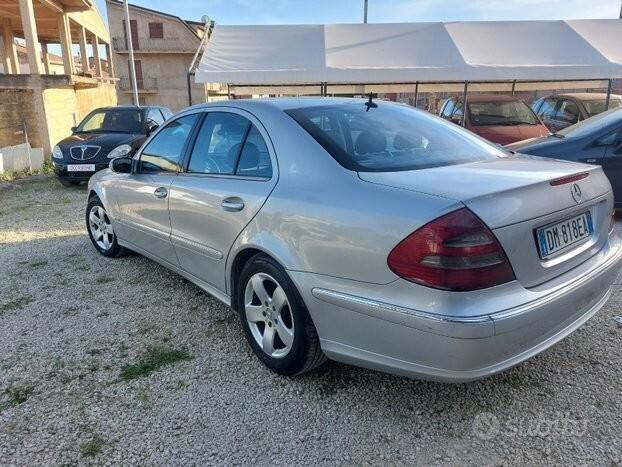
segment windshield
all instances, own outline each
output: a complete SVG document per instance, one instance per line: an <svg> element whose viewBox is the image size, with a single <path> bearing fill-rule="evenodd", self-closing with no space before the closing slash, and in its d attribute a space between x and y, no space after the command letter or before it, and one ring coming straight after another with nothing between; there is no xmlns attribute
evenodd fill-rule
<svg viewBox="0 0 622 467"><path fill-rule="evenodd" d="M421 111L406 106L379 102L369 106L362 102L303 108L285 111L293 118L344 167L357 171L395 171L419 169L451 165L503 157L508 155L501 150L455 125Z"/></svg>
<svg viewBox="0 0 622 467"><path fill-rule="evenodd" d="M76 131L85 133L92 132L113 132L136 133L143 133L142 111L133 109L106 109L104 110L95 110L84 119L78 127Z"/></svg>
<svg viewBox="0 0 622 467"><path fill-rule="evenodd" d="M583 101L584 106L589 117L591 117L601 113L605 111L605 106L606 100L604 99L599 100ZM617 99L612 97L610 100L609 107L611 109L622 107L622 99Z"/></svg>
<svg viewBox="0 0 622 467"><path fill-rule="evenodd" d="M560 135L566 137L581 137L589 135L599 130L622 120L622 109L611 109L611 110L604 112L565 128L557 132L556 135Z"/></svg>
<svg viewBox="0 0 622 467"><path fill-rule="evenodd" d="M486 101L481 102L468 102L470 124L477 126L483 126L502 125L506 126L525 125L536 125L540 123L537 117L531 109L524 103L520 101Z"/></svg>

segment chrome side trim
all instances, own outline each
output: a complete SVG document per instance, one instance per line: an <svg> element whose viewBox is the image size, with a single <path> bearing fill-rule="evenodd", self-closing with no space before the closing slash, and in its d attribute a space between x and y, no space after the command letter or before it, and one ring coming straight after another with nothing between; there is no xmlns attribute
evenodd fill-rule
<svg viewBox="0 0 622 467"><path fill-rule="evenodd" d="M221 260L223 257L223 253L215 249L195 241L182 237L178 235L171 234L171 240L174 246L184 248L204 255L217 260Z"/></svg>
<svg viewBox="0 0 622 467"><path fill-rule="evenodd" d="M456 338L482 338L494 336L494 321L488 316L482 316L466 318L460 317L444 316L420 311L409 308L321 288L313 288L311 292L314 297L322 301L373 317L428 332Z"/></svg>
<svg viewBox="0 0 622 467"><path fill-rule="evenodd" d="M125 219L115 219L115 221L127 227L141 232L145 234L151 235L166 241L170 241L170 236L169 232L164 232L158 229L141 224Z"/></svg>

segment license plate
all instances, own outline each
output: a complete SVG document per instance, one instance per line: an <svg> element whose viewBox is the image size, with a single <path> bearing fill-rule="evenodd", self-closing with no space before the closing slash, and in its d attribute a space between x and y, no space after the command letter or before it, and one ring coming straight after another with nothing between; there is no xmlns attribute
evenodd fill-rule
<svg viewBox="0 0 622 467"><path fill-rule="evenodd" d="M67 171L72 172L94 172L95 170L95 165L93 164L71 164L67 166Z"/></svg>
<svg viewBox="0 0 622 467"><path fill-rule="evenodd" d="M549 226L537 229L537 235L540 257L544 259L578 242L591 236L594 232L591 213L592 212L588 211L580 215Z"/></svg>

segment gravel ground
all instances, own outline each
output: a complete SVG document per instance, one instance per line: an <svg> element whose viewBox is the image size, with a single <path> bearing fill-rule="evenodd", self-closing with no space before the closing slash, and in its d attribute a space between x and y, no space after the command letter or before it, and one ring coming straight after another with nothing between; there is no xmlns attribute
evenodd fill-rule
<svg viewBox="0 0 622 467"><path fill-rule="evenodd" d="M244 340L235 313L185 280L137 254L120 260L104 259L91 247L84 226L85 187L63 188L53 178L14 182L0 187L0 465L73 464L207 465L205 464L622 464L622 333L612 319L620 313L621 292L617 290L606 307L580 330L547 352L507 372L473 384L448 385L422 382L330 362L312 374L290 379L272 374L258 363ZM156 348L177 360L159 368L128 366L143 362Z"/></svg>

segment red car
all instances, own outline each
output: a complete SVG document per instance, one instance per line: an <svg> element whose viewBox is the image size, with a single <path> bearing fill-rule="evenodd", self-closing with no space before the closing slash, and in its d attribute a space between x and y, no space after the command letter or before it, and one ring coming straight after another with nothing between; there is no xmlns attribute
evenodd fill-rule
<svg viewBox="0 0 622 467"><path fill-rule="evenodd" d="M502 95L481 95L467 96L467 110L464 124L465 128L494 143L505 145L525 139L548 135L549 131L530 107L520 100L510 96ZM442 117L460 125L463 118L463 103L461 97L452 97L445 102L439 114Z"/></svg>

